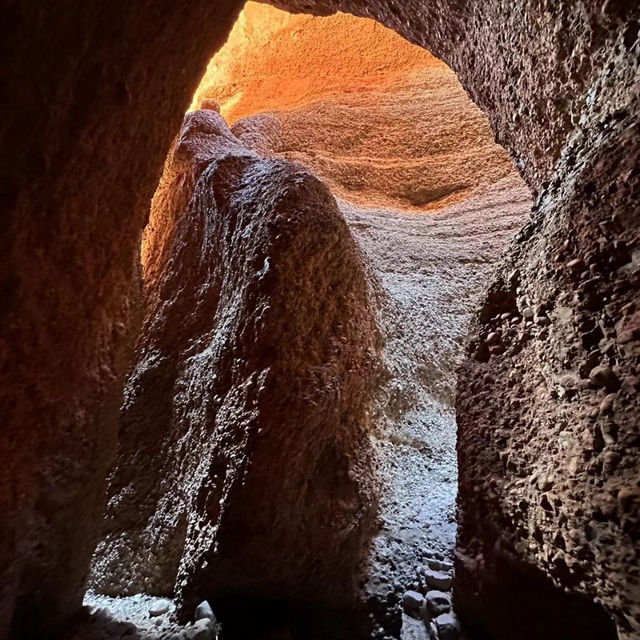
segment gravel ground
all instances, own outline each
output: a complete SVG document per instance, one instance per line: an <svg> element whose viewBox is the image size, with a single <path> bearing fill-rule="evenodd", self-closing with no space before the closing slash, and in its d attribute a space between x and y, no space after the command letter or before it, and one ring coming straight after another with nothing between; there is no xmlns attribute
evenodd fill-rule
<svg viewBox="0 0 640 640"><path fill-rule="evenodd" d="M110 640L116 638L126 638L130 640L176 640L186 637L187 628L180 626L174 618L175 604L171 599L150 596L142 594L122 598L105 596L88 591L84 599L85 614L79 621L77 627L68 640ZM161 615L150 615L153 610L167 610Z"/></svg>

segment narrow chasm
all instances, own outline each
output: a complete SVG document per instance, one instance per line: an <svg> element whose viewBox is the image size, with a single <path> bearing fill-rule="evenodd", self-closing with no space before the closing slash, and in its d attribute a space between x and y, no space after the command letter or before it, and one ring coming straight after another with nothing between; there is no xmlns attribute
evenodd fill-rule
<svg viewBox="0 0 640 640"><path fill-rule="evenodd" d="M108 480L105 526L94 558L86 604L95 613L76 639L121 637L205 640L220 632L223 638L458 638L461 632L452 604L458 470L454 398L469 322L500 254L529 217L532 197L505 150L495 142L488 122L445 63L372 20L340 13L327 17L288 14L269 5L247 2L227 41L210 62L167 159L142 242L144 316L120 416L118 454ZM483 344L488 354L501 354L500 336L488 333ZM522 319L511 309L503 309L503 322L515 324Z"/></svg>

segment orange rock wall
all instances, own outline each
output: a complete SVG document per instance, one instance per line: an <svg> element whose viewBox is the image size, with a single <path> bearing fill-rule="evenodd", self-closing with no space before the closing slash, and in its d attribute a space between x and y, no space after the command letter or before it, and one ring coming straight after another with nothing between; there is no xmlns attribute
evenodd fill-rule
<svg viewBox="0 0 640 640"><path fill-rule="evenodd" d="M222 116L256 139L256 124L244 124L244 117L267 113L274 117L266 141L260 140L259 148L302 163L324 179L338 197L361 204L409 209L435 209L468 198L478 186L492 183L516 172L506 151L495 143L486 117L470 100L452 70L426 50L409 43L393 31L372 20L341 13L326 17L285 13L270 6L247 2L224 47L214 56L197 91L191 108L199 107L206 98L220 102Z"/></svg>
<svg viewBox="0 0 640 640"><path fill-rule="evenodd" d="M397 81L398 75L431 66L446 67L443 63L422 48L410 44L396 33L373 20L339 12L329 18L302 14L291 14L260 3L250 1L245 5L225 45L212 59L194 97L191 109L199 108L204 98L214 98L220 102L222 114L230 124L245 116L264 111L294 107L331 93L366 92L383 84Z"/></svg>

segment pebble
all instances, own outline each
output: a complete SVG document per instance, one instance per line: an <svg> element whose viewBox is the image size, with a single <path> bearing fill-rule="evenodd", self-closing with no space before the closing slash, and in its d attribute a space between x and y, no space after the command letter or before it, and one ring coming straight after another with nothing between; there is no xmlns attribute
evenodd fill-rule
<svg viewBox="0 0 640 640"><path fill-rule="evenodd" d="M609 415L614 413L614 403L617 397L617 393L611 393L604 397L600 405L599 412L604 415Z"/></svg>
<svg viewBox="0 0 640 640"><path fill-rule="evenodd" d="M149 617L155 617L163 615L169 611L170 607L170 603L166 601L160 602L155 604L149 608Z"/></svg>
<svg viewBox="0 0 640 640"><path fill-rule="evenodd" d="M205 600L200 603L195 610L195 614L194 618L196 621L202 619L208 619L214 622L216 621L215 615L209 603Z"/></svg>
<svg viewBox="0 0 640 640"><path fill-rule="evenodd" d="M439 640L456 640L459 638L461 630L460 624L456 616L451 613L444 613L436 618L435 622L438 634Z"/></svg>
<svg viewBox="0 0 640 640"><path fill-rule="evenodd" d="M433 589L445 591L450 590L452 583L452 578L445 573L429 569L425 571L425 580L428 586Z"/></svg>
<svg viewBox="0 0 640 640"><path fill-rule="evenodd" d="M437 571L442 571L449 572L453 570L453 565L450 561L435 559L430 559L426 562L429 568Z"/></svg>
<svg viewBox="0 0 640 640"><path fill-rule="evenodd" d="M425 604L425 599L423 595L417 591L409 590L404 593L403 598L403 606L406 613L411 616L416 618L420 618L422 617Z"/></svg>
<svg viewBox="0 0 640 640"><path fill-rule="evenodd" d="M580 273L587 267L585 263L581 258L577 258L572 260L567 263L567 267L573 271Z"/></svg>
<svg viewBox="0 0 640 640"><path fill-rule="evenodd" d="M610 391L617 391L620 386L620 382L618 378L611 368L607 365L598 365L591 370L589 374L589 380L594 386L599 388L604 387Z"/></svg>
<svg viewBox="0 0 640 640"><path fill-rule="evenodd" d="M496 332L492 332L487 335L486 342L486 344L489 346L497 345L500 341L500 337Z"/></svg>
<svg viewBox="0 0 640 640"><path fill-rule="evenodd" d="M216 634L212 621L207 618L201 618L194 623L194 625L187 630L187 636L188 640L216 640Z"/></svg>
<svg viewBox="0 0 640 640"><path fill-rule="evenodd" d="M448 613L451 609L451 598L449 594L438 590L428 591L426 597L427 605L429 613L435 618L444 613Z"/></svg>

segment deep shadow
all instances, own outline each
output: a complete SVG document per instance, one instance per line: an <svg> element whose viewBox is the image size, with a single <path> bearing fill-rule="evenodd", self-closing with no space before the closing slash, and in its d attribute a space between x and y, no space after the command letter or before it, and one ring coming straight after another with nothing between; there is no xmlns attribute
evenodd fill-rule
<svg viewBox="0 0 640 640"><path fill-rule="evenodd" d="M472 584L477 597L471 605L467 599L462 602L457 601L454 593L454 602L458 612L466 622L484 620L485 626L472 626L468 628L474 640L540 640L546 638L561 638L565 640L618 640L617 630L613 620L600 605L585 597L569 593L554 587L547 577L537 570L529 567L514 567L506 557L484 555L487 565L482 573L477 571L470 573L461 561L456 563L456 579L459 585L465 583L465 590Z"/></svg>

